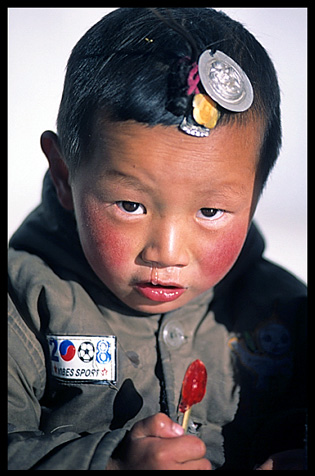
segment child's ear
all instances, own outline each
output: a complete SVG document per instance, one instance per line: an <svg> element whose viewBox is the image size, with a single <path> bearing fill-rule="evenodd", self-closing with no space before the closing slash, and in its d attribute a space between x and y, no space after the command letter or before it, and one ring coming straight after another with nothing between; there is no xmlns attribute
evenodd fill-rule
<svg viewBox="0 0 315 476"><path fill-rule="evenodd" d="M51 176L56 189L57 195L60 202L63 207L68 210L73 210L73 204L71 187L69 183L69 172L60 151L59 141L57 135L50 131L45 131L41 137L41 147L48 160Z"/></svg>

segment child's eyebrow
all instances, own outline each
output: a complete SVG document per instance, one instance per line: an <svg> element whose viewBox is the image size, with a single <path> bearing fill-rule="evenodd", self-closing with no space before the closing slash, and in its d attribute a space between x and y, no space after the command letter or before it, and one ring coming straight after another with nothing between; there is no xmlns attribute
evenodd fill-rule
<svg viewBox="0 0 315 476"><path fill-rule="evenodd" d="M242 199L247 193L247 189L242 185L238 183L223 182L212 187L209 183L207 186L199 188L199 195L212 196L212 198L221 199L233 198L238 199ZM157 188L152 183L152 186L144 183L136 177L116 169L108 169L103 175L105 180L109 178L111 182L117 183L127 187L130 187L138 191L146 193L150 193Z"/></svg>
<svg viewBox="0 0 315 476"><path fill-rule="evenodd" d="M142 182L137 178L131 175L125 173L121 171L114 169L108 169L104 174L104 178L106 179L110 178L110 179L123 185L131 187L139 191L146 192L152 191L151 187L150 187Z"/></svg>
<svg viewBox="0 0 315 476"><path fill-rule="evenodd" d="M247 189L239 183L237 184L224 183L218 187L211 190L210 189L210 193L218 197L223 197L223 198L231 196L236 196L241 198L247 194Z"/></svg>

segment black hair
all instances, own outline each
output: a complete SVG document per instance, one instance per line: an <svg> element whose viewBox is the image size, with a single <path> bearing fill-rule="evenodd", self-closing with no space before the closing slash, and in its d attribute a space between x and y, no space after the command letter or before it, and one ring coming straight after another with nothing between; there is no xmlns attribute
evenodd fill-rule
<svg viewBox="0 0 315 476"><path fill-rule="evenodd" d="M57 130L63 155L70 171L74 171L82 161L87 159L90 148L97 117L101 114L113 121L123 121L132 120L152 126L159 124L168 125L180 124L187 108L187 77L192 64L205 49L220 50L236 61L250 78L254 92L254 103L248 111L241 113L224 112L219 124L226 124L233 120L243 124L248 116L260 118L265 126L265 131L258 168L259 181L262 188L277 158L281 143L280 94L276 73L271 60L263 47L240 23L233 20L222 12L208 8L119 8L104 17L83 36L74 48L68 62L63 93L57 120Z"/></svg>

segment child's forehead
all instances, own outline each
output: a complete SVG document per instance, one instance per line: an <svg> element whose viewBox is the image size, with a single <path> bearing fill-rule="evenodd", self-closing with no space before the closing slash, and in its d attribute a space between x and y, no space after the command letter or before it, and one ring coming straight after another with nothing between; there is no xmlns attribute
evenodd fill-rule
<svg viewBox="0 0 315 476"><path fill-rule="evenodd" d="M149 126L135 121L115 122L107 121L102 121L98 124L96 134L94 134L94 148L105 155L107 153L122 152L130 154L142 149L148 153L170 153L173 149L177 154L180 150L185 156L190 157L197 155L205 160L210 156L233 154L236 155L243 155L248 152L258 158L263 137L263 127L260 121L251 121L244 125L241 125L236 122L220 126L211 132L210 136L198 138L182 133L175 125L169 126L161 125Z"/></svg>
<svg viewBox="0 0 315 476"><path fill-rule="evenodd" d="M214 180L216 176L231 174L238 175L250 171L255 172L259 158L261 139L261 128L254 122L241 126L235 123L219 127L212 131L209 137L196 138L183 133L175 126L166 126L162 125L150 126L133 121L115 122L103 121L94 136L93 152L84 160L83 173L97 177L107 177L110 170L118 170L120 174L144 170L156 178L162 174L170 174L177 180L195 177L196 181L202 182L201 177L210 176Z"/></svg>

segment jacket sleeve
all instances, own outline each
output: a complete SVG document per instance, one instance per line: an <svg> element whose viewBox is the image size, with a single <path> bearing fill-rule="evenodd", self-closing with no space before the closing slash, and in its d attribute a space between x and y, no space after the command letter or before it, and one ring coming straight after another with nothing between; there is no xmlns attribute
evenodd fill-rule
<svg viewBox="0 0 315 476"><path fill-rule="evenodd" d="M8 470L46 469L65 470L69 469L92 470L104 470L113 451L125 435L126 431L121 429L110 432L100 432L81 435L73 432L57 429L50 434L46 434L39 430L41 414L41 407L39 402L44 393L46 380L45 357L40 344L34 337L33 333L21 318L10 297L8 308L9 312L8 335L9 348L8 367L8 421L9 425L8 450Z"/></svg>

